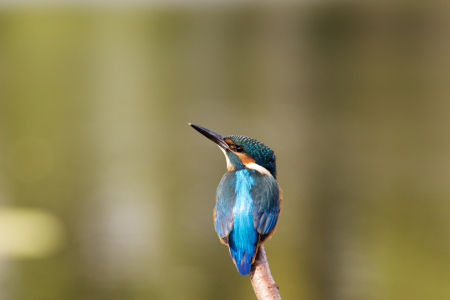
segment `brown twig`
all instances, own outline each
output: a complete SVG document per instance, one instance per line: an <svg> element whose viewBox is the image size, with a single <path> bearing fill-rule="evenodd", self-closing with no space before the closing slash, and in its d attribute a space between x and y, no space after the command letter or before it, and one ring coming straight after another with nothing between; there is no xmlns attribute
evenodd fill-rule
<svg viewBox="0 0 450 300"><path fill-rule="evenodd" d="M281 300L279 292L279 288L272 276L270 270L265 250L263 244L260 247L249 275L251 281L256 295L258 300Z"/></svg>

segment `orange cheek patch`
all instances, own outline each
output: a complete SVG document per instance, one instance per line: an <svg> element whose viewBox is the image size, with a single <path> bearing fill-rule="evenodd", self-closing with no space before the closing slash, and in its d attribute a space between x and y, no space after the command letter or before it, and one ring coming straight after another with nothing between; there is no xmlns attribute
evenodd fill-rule
<svg viewBox="0 0 450 300"><path fill-rule="evenodd" d="M235 153L239 158L240 160L244 165L252 163L255 163L255 160L252 158L246 155L247 154L237 153L235 151Z"/></svg>

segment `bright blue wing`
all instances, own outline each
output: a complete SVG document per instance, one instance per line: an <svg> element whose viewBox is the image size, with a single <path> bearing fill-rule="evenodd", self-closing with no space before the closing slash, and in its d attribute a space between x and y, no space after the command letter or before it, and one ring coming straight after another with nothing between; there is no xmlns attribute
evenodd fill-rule
<svg viewBox="0 0 450 300"><path fill-rule="evenodd" d="M277 223L280 210L280 193L278 185L274 177L258 173L260 175L254 176L255 183L251 191L253 203L253 220L254 228L262 235L269 235L275 227Z"/></svg>
<svg viewBox="0 0 450 300"><path fill-rule="evenodd" d="M215 210L215 225L216 231L220 238L226 238L230 233L232 229L233 225L233 208L235 204L236 196L235 192L236 178L233 173L226 173L223 177L218 187L217 192L217 196Z"/></svg>

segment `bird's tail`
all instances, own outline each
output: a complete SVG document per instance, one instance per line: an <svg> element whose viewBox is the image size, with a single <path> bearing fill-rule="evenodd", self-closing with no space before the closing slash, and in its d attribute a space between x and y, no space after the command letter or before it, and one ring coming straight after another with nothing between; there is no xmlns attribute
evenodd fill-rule
<svg viewBox="0 0 450 300"><path fill-rule="evenodd" d="M249 274L255 256L257 251L258 245L258 234L255 229L253 233L252 231L245 239L239 238L233 234L233 231L230 235L228 244L231 256L238 270L241 275L245 275Z"/></svg>
<svg viewBox="0 0 450 300"><path fill-rule="evenodd" d="M246 275L250 272L254 254L256 254L254 250L253 253L242 252L238 251L237 252L233 251L230 247L231 256L236 265L237 269L241 275Z"/></svg>
<svg viewBox="0 0 450 300"><path fill-rule="evenodd" d="M256 254L259 238L259 234L253 224L253 210L251 206L248 210L241 214L233 215L233 228L229 235L228 244L231 256L240 274L245 275L249 274L253 260Z"/></svg>

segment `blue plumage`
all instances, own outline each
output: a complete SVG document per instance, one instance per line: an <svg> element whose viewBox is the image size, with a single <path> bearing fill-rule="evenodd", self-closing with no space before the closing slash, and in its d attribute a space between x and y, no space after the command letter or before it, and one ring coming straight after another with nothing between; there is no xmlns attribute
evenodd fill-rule
<svg viewBox="0 0 450 300"><path fill-rule="evenodd" d="M253 179L249 174L249 170L242 170L234 172L236 178L235 191L236 197L232 213L233 219L233 227L229 237L229 246L231 255L236 264L238 270L240 274L245 275L249 273L251 267L252 259L255 253L258 240L258 233L253 226L253 201L250 192L254 183Z"/></svg>
<svg viewBox="0 0 450 300"><path fill-rule="evenodd" d="M217 198L214 213L216 231L222 242L228 245L231 256L240 274L245 275L249 273L259 247L263 243L272 235L276 227L281 207L281 195L276 179L276 168L274 151L259 141L243 136L230 136L224 137L197 125L190 125L220 146L224 152L227 158L228 171L223 177L217 189Z"/></svg>
<svg viewBox="0 0 450 300"><path fill-rule="evenodd" d="M215 210L215 226L219 237L224 238L228 241L231 256L235 263L240 274L245 275L250 272L250 268L257 251L258 242L263 242L275 227L277 222L280 211L280 200L279 189L274 177L259 173L258 171L245 168L243 169L226 173L222 179L217 190L217 198Z"/></svg>

